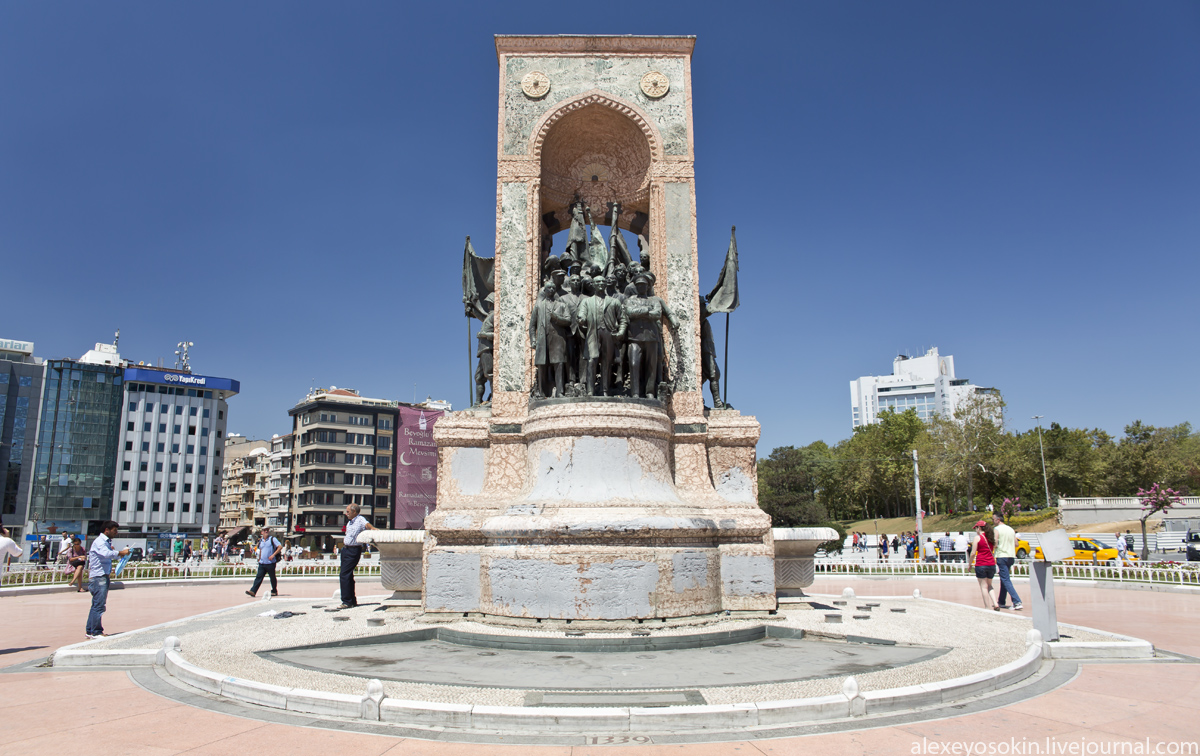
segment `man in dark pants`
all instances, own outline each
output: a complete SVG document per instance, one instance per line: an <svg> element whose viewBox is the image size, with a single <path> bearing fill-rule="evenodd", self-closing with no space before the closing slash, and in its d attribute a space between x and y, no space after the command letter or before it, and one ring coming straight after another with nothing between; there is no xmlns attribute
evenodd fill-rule
<svg viewBox="0 0 1200 756"><path fill-rule="evenodd" d="M246 591L247 595L254 597L262 583L264 576L269 576L271 585L271 596L278 596L276 568L277 561L283 547L279 540L273 537L269 526L261 529L261 535L258 547L258 567L256 577L250 590Z"/></svg>
<svg viewBox="0 0 1200 756"><path fill-rule="evenodd" d="M360 507L354 503L346 506L344 513L347 520L343 547L340 553L340 580L342 604L337 608L345 609L357 606L355 591L354 571L359 562L362 552L362 547L358 540L359 534L366 529L377 529L360 515Z"/></svg>
<svg viewBox="0 0 1200 756"><path fill-rule="evenodd" d="M110 584L110 574L112 570L112 558L129 554L129 549L116 550L112 545L112 539L118 534L118 524L112 520L103 522L101 528L102 534L96 538L89 551L88 560L89 590L92 596L91 610L88 615L85 633L88 638L106 637L101 620L106 608L106 601Z"/></svg>

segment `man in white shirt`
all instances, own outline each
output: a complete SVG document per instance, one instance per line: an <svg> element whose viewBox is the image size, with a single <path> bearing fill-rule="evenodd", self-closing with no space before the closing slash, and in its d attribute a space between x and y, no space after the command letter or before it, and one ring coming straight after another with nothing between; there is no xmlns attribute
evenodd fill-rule
<svg viewBox="0 0 1200 756"><path fill-rule="evenodd" d="M1008 595L1012 596L1012 608L1016 610L1022 609L1022 602L1011 581L1010 571L1015 562L1016 550L1016 534L1014 529L1004 523L1003 514L994 511L992 517L996 542L993 547L1000 580L1000 586L997 604L1000 609L1007 608L1005 604Z"/></svg>
<svg viewBox="0 0 1200 756"><path fill-rule="evenodd" d="M1126 566L1128 562L1128 558L1127 554L1128 550L1128 542L1124 534L1118 533L1116 544L1118 552L1118 556L1121 562L1122 566Z"/></svg>
<svg viewBox="0 0 1200 756"><path fill-rule="evenodd" d="M967 562L967 555L970 550L970 541L968 537L964 532L960 531L954 538L954 551L956 552L956 558L960 561ZM962 555L958 558L957 555Z"/></svg>
<svg viewBox="0 0 1200 756"><path fill-rule="evenodd" d="M112 539L118 534L118 524L110 520L101 524L102 534L95 539L88 554L89 591L92 595L92 602L87 621L86 634L89 639L107 635L102 628L102 616L106 609L106 602L109 588L113 557L124 556L130 552L128 548L117 551L112 545Z"/></svg>
<svg viewBox="0 0 1200 756"><path fill-rule="evenodd" d="M344 545L340 552L340 579L342 604L337 608L345 609L357 606L355 591L354 570L358 564L362 554L362 546L357 539L359 534L365 529L376 529L366 519L359 514L361 508L353 503L345 507L344 514L347 520L345 531Z"/></svg>
<svg viewBox="0 0 1200 756"><path fill-rule="evenodd" d="M4 573L10 557L14 560L18 559L22 556L23 551L9 535L9 531L5 528L0 528L0 576Z"/></svg>

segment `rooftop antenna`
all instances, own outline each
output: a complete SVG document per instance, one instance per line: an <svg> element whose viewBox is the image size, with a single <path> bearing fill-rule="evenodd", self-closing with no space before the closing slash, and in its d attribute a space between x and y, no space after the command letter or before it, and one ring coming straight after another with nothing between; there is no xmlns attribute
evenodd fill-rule
<svg viewBox="0 0 1200 756"><path fill-rule="evenodd" d="M118 328L115 333L113 345L114 349L116 349L119 343L120 329Z"/></svg>
<svg viewBox="0 0 1200 756"><path fill-rule="evenodd" d="M177 358L175 368L190 373L191 371L189 359L189 347L194 346L194 342L186 341L182 341L177 344L178 349L174 352Z"/></svg>

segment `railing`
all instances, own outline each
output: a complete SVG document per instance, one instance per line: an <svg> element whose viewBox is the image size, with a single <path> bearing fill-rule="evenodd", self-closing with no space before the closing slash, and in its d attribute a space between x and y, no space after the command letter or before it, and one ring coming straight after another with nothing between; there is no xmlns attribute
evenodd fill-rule
<svg viewBox="0 0 1200 756"><path fill-rule="evenodd" d="M140 582L158 580L202 580L220 578L253 578L258 571L254 562L237 563L207 562L200 564L163 563L159 564L136 563L128 565L119 578L120 582ZM31 586L65 585L71 578L71 574L66 573L61 566L51 565L44 567L33 564L17 564L11 566L0 578L0 586L9 588ZM276 570L277 577L337 577L341 569L338 562L313 560L278 564ZM372 563L361 562L355 570L355 575L365 577L379 577L381 567L376 559Z"/></svg>
<svg viewBox="0 0 1200 756"><path fill-rule="evenodd" d="M1054 576L1065 579L1147 583L1171 585L1200 586L1200 566L1119 566L1055 563ZM909 560L878 562L848 562L830 559L817 559L815 563L816 574L832 575L898 577L935 576L974 577L974 568L962 562L931 563ZM1030 570L1030 562L1018 562L1010 569L1013 577L1028 577Z"/></svg>

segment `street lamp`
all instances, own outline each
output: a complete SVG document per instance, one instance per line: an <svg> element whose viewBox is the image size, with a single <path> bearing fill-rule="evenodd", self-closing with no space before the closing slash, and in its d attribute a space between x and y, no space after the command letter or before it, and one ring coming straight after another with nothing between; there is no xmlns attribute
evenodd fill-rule
<svg viewBox="0 0 1200 756"><path fill-rule="evenodd" d="M1042 430L1040 421L1044 416L1038 415L1031 418L1039 421L1037 425L1039 436L1039 447L1041 460L1047 507L1051 506L1048 488L1048 482L1044 454L1044 448L1042 438Z"/></svg>

